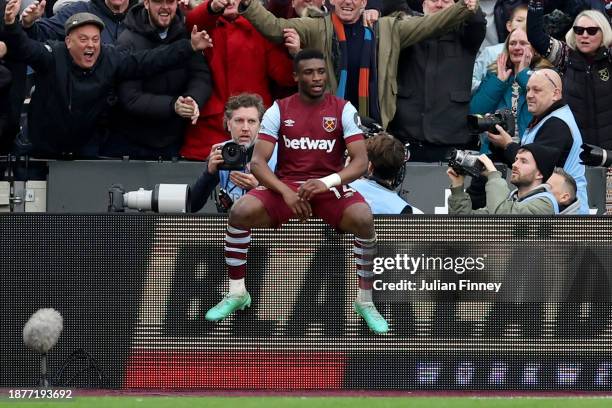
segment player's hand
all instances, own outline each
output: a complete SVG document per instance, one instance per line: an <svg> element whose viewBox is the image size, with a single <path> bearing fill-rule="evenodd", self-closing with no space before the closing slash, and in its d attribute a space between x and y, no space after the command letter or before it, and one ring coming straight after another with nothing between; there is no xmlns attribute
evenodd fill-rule
<svg viewBox="0 0 612 408"><path fill-rule="evenodd" d="M460 187L464 185L464 181L465 177L464 176L457 173L454 169L450 168L447 169L447 174L449 177L451 181L451 187Z"/></svg>
<svg viewBox="0 0 612 408"><path fill-rule="evenodd" d="M484 166L487 172L492 172L497 171L496 167L488 156L484 154L481 154L478 158L478 159Z"/></svg>
<svg viewBox="0 0 612 408"><path fill-rule="evenodd" d="M291 190L287 190L289 191L283 193L283 198L288 207L290 208L300 221L305 221L312 216L312 209L310 203L307 201L300 199L297 193Z"/></svg>
<svg viewBox="0 0 612 408"><path fill-rule="evenodd" d="M15 23L16 18L19 12L21 5L21 0L9 0L5 7L4 23L7 25L11 25Z"/></svg>
<svg viewBox="0 0 612 408"><path fill-rule="evenodd" d="M283 31L284 40L284 44L288 51L293 58L301 49L300 37L295 29L291 28L284 28Z"/></svg>
<svg viewBox="0 0 612 408"><path fill-rule="evenodd" d="M217 174L219 165L224 163L221 153L222 149L222 144L216 144L211 147L211 152L208 159L208 174Z"/></svg>
<svg viewBox="0 0 612 408"><path fill-rule="evenodd" d="M378 10L374 9L369 9L364 11L362 15L363 23L365 26L369 27L373 27L374 23L378 20L380 16L380 12Z"/></svg>
<svg viewBox="0 0 612 408"><path fill-rule="evenodd" d="M6 55L8 50L6 44L2 41L0 41L0 59L4 58Z"/></svg>
<svg viewBox="0 0 612 408"><path fill-rule="evenodd" d="M240 172L234 171L230 173L230 180L237 186L241 188L246 190L250 190L257 187L259 184L258 180L251 174Z"/></svg>
<svg viewBox="0 0 612 408"><path fill-rule="evenodd" d="M298 191L298 197L304 201L308 201L312 198L317 194L322 193L329 190L325 184L321 180L317 179L310 179L301 185Z"/></svg>
<svg viewBox="0 0 612 408"><path fill-rule="evenodd" d="M21 23L24 28L29 28L39 19L44 15L45 8L46 4L46 0L39 1L35 1L27 7L24 10L21 15Z"/></svg>
<svg viewBox="0 0 612 408"><path fill-rule="evenodd" d="M487 132L489 141L496 146L505 149L512 141L512 137L499 125L495 125L496 128L499 134L494 134L490 132Z"/></svg>

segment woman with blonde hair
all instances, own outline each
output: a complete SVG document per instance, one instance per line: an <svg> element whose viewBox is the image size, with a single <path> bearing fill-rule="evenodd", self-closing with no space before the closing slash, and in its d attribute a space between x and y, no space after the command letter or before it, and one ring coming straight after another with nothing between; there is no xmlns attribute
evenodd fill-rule
<svg viewBox="0 0 612 408"><path fill-rule="evenodd" d="M549 36L542 30L543 10L541 3L532 0L529 5L528 18L528 37L534 48L549 60L563 76L563 97L573 112L584 142L612 149L612 58L611 54L612 38L612 29L606 17L598 11L586 10L578 14L571 30L567 33L565 42L557 40Z"/></svg>
<svg viewBox="0 0 612 408"><path fill-rule="evenodd" d="M474 114L482 114L489 113L502 109L510 109L515 119L515 132L513 138L518 142L533 117L527 108L526 99L526 89L530 74L533 70L541 68L548 68L552 66L548 61L540 56L532 47L528 40L526 32L520 28L515 28L506 39L503 52L498 56L497 61L488 66L488 74L472 98L470 105L470 112Z"/></svg>

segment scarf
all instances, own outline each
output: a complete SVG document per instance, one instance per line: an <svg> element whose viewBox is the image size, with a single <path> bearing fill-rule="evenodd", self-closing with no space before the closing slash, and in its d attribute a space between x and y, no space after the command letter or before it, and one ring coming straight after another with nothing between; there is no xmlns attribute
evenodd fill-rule
<svg viewBox="0 0 612 408"><path fill-rule="evenodd" d="M376 66L375 41L373 30L368 27L364 27L364 45L361 53L358 86L358 92L359 102L358 111L360 116L371 118L378 122L381 121L378 100ZM339 44L340 50L339 78L336 96L345 99L348 75L348 48L344 26L335 13L331 13L331 17L335 34Z"/></svg>

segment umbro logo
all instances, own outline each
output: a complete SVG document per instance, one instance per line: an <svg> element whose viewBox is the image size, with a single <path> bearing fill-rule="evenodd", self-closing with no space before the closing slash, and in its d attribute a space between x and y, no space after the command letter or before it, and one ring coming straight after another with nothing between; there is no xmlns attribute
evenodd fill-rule
<svg viewBox="0 0 612 408"><path fill-rule="evenodd" d="M291 119L287 119L283 121L284 125L288 127L292 127L295 123L295 121Z"/></svg>

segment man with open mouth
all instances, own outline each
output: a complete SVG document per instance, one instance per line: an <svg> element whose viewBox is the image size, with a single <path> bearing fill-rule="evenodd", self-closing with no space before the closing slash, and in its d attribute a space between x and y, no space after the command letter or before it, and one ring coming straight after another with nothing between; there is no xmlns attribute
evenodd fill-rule
<svg viewBox="0 0 612 408"><path fill-rule="evenodd" d="M9 0L5 9L3 34L8 48L14 59L30 64L37 72L34 92L31 98L27 124L22 131L31 142L27 153L41 157L57 157L64 158L97 156L97 144L93 142L98 122L108 107L107 96L111 94L117 82L125 79L138 78L159 73L182 64L195 53L213 45L206 31L198 32L195 26L191 33L191 41L184 39L169 45L138 53L132 53L102 44L100 39L104 24L100 18L90 13L78 13L70 17L65 24L65 42L51 41L44 43L29 39L16 20L22 0Z"/></svg>

